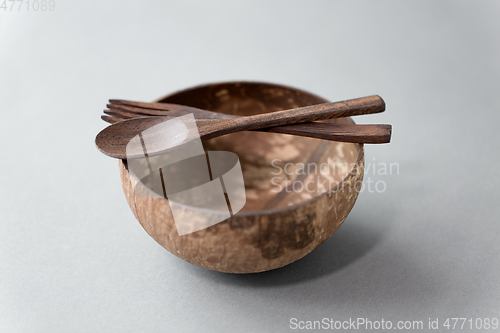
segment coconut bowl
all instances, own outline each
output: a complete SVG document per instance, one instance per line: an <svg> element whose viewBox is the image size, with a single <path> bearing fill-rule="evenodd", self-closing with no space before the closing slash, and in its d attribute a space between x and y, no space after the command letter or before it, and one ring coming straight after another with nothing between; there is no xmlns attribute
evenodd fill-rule
<svg viewBox="0 0 500 333"><path fill-rule="evenodd" d="M146 232L163 247L176 256L192 264L212 270L231 273L254 273L275 269L289 264L307 255L328 239L344 221L355 204L361 185L364 169L364 150L361 144L336 142L282 134L247 131L228 135L210 140L204 143L205 150L231 151L239 156L245 185L246 203L242 210L228 219L205 229L179 236L168 199L140 196L135 193L134 186L138 181L137 177L129 171L126 160L120 160L119 167L122 186L128 203L133 213ZM290 87L266 83L246 82L228 82L204 85L186 89L160 98L156 102L181 104L222 113L245 116L328 102L327 100L310 93ZM328 122L353 123L352 119L344 118Z"/></svg>

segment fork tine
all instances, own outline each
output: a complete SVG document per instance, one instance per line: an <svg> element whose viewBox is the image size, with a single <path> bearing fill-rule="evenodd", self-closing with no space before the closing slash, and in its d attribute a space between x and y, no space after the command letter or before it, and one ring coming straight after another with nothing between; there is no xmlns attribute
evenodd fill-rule
<svg viewBox="0 0 500 333"><path fill-rule="evenodd" d="M153 115L164 115L165 111L170 115L175 115L180 116L193 113L197 119L216 119L220 118L219 116L207 111L187 106L167 103L151 103L122 100L111 99L107 107L111 109L112 107L144 114ZM234 118L234 116L228 115L224 116L228 118Z"/></svg>
<svg viewBox="0 0 500 333"><path fill-rule="evenodd" d="M145 115L139 114L131 113L119 110L103 110L104 113L112 116L116 116L122 118L130 119L131 118L136 118Z"/></svg>
<svg viewBox="0 0 500 333"><path fill-rule="evenodd" d="M110 116L105 115L101 115L101 119L111 124L113 124L119 121L115 118Z"/></svg>
<svg viewBox="0 0 500 333"><path fill-rule="evenodd" d="M122 100L111 99L107 107L111 109L113 107L122 109L128 111L145 114L152 115L164 115L167 111L169 115L175 115L180 116L193 113L197 119L205 119L218 118L210 113L205 112L205 110L200 110L182 105L173 104L165 103L150 103Z"/></svg>
<svg viewBox="0 0 500 333"><path fill-rule="evenodd" d="M109 123L115 123L121 121L137 118L150 117L150 116L139 114L133 114L127 115L120 113L122 112L117 112L109 110L104 110L105 115L101 115L101 119ZM163 118L167 119L171 119L176 118L172 116L162 115Z"/></svg>
<svg viewBox="0 0 500 333"><path fill-rule="evenodd" d="M150 115L163 115L166 113L173 116L180 116L188 114L193 114L196 119L224 119L236 118L239 116L233 115L229 115L200 109L193 107L182 105L166 103L150 103L111 99L107 107L111 109L116 108L127 111L132 112Z"/></svg>
<svg viewBox="0 0 500 333"><path fill-rule="evenodd" d="M111 116L115 118L126 119L138 118L149 117L159 117L154 115L153 116L149 115L136 113L132 112L128 112L120 110L108 110L107 109L103 110L104 113ZM172 115L164 113L160 116L168 119L177 117L176 115Z"/></svg>
<svg viewBox="0 0 500 333"><path fill-rule="evenodd" d="M143 108L134 107L118 104L107 104L108 108L114 111L123 111L127 112L131 114L139 115L158 116L181 116L189 114L193 114L196 119L216 119L221 118L221 114L216 114L193 108L188 108L184 106L180 105L169 105L172 107L168 110L159 110ZM229 118L233 118L227 115L223 117Z"/></svg>
<svg viewBox="0 0 500 333"><path fill-rule="evenodd" d="M168 111L164 110L160 110L141 108L117 104L107 104L106 106L110 109L122 110L123 111L132 113L137 114L142 114L146 115L159 116L166 115Z"/></svg>
<svg viewBox="0 0 500 333"><path fill-rule="evenodd" d="M166 105L163 103L148 103L133 101L123 100L111 99L108 101L112 104L129 106L142 108L160 110L164 110L168 111L170 109L168 105Z"/></svg>

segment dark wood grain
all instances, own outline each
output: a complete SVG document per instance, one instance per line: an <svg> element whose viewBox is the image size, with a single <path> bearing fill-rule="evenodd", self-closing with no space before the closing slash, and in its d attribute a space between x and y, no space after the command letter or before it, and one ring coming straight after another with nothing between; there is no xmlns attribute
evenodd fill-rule
<svg viewBox="0 0 500 333"><path fill-rule="evenodd" d="M111 103L106 106L112 111L146 115L149 116L162 116L166 115L175 116L180 116L191 113L198 119L229 119L236 116L226 115L222 118L217 113L190 107L172 104L168 104L168 109L159 110L152 107L150 108L141 108L127 105L115 104ZM150 103L154 105L158 103Z"/></svg>
<svg viewBox="0 0 500 333"><path fill-rule="evenodd" d="M195 119L231 119L242 118L237 116L217 113L187 106L168 103L149 103L123 100L111 99L107 107L111 110L105 110L105 114L115 115L124 119L130 119L137 115L161 116L165 115L174 116L180 116L191 113L194 115ZM309 106L306 111L305 117L301 120L309 119L318 120L332 118L350 117L351 116L381 112L385 111L385 102L378 96L370 96L362 98L334 103L325 103L316 105L314 110ZM328 126L312 123L305 126L301 124L294 126L284 125L271 130L267 129L263 131L325 139L328 140L335 140L334 137L338 138L338 135L331 138L328 137ZM261 115L261 120L267 119L269 124L281 120L277 119L285 115L291 116L290 110L265 115ZM344 109L343 113L340 112L334 117L322 114L330 109L335 108ZM379 138L365 143L387 143L390 138L390 131L388 139L386 134ZM252 123L252 120L240 120L241 130L253 130L251 128L246 127L245 122ZM299 114L303 111L299 109L294 109L295 118L300 120ZM344 141L349 140L346 134L342 137ZM337 129L332 129L331 134L335 134ZM317 112L316 116L312 116L312 112ZM259 131L261 127L253 129ZM235 122L229 126L234 126Z"/></svg>
<svg viewBox="0 0 500 333"><path fill-rule="evenodd" d="M319 104L311 106L239 118L202 120L196 122L197 132L190 131L185 141L186 145L199 136L203 141L220 136L247 130L256 130L276 126L326 119L381 112L385 109L385 104L379 96L371 96L340 102ZM171 118L172 117L150 117L130 119L112 125L102 131L96 138L96 145L100 151L111 157L123 159L128 158L141 158L143 154L142 146L129 145L130 141L142 132ZM387 142L391 134L389 125L371 125L371 127L359 127L360 134L356 127L346 128L336 128L341 132L335 133L335 139L349 142L353 140L358 143L378 143ZM149 155L152 156L164 153L170 145L167 137L155 131L148 131L149 141L154 143L150 148ZM327 130L323 125L323 131L316 132L317 138L328 138ZM309 136L309 132L302 130L297 135Z"/></svg>
<svg viewBox="0 0 500 333"><path fill-rule="evenodd" d="M104 115L103 116L102 114L101 119L111 124L118 123L116 122L122 121L112 116Z"/></svg>
<svg viewBox="0 0 500 333"><path fill-rule="evenodd" d="M355 116L366 114L372 114L385 111L385 103L381 97L377 95L376 95L349 100L331 103L323 103L302 108L296 108L291 110L277 111L267 115L259 115L260 118L272 117L276 120L282 116L297 119L297 122L302 122L299 117L302 111L306 112L302 115L309 118L309 121ZM111 109L115 109L142 114L156 116L164 115L166 111L170 115L179 115L189 113L193 113L196 119L222 119L220 114L192 107L168 103L150 103L134 101L111 99L107 107ZM224 119L237 118L237 116L224 114ZM329 115L327 111L338 110L337 114L334 116ZM312 115L316 112L316 116Z"/></svg>
<svg viewBox="0 0 500 333"><path fill-rule="evenodd" d="M291 130L295 130L293 135L322 139L332 141L359 143L365 143L376 144L389 143L391 138L392 126L383 124L370 125L348 124L342 124L320 123L313 122L313 123L296 124L285 126L288 127L282 132L281 130L284 126L274 127L267 129L259 129L259 131L264 131L276 133L288 133Z"/></svg>
<svg viewBox="0 0 500 333"><path fill-rule="evenodd" d="M391 138L392 125L379 125L333 124L329 123L311 122L312 123L295 124L254 130L254 131L276 133L289 134L332 141L375 144L389 143ZM117 112L106 110L104 112L112 116L102 116L102 119L113 124L120 121L141 117L145 115L139 115L131 116L127 113ZM196 124L203 125L210 124L208 119L198 119ZM163 116L169 119L173 119L174 117ZM225 119L223 114L219 119Z"/></svg>
<svg viewBox="0 0 500 333"><path fill-rule="evenodd" d="M252 130L270 127L278 126L322 120L383 112L385 109L385 103L381 97L377 95L331 103L327 103L281 111L228 120L219 122L215 125L202 130L201 136L208 139L222 135L247 130Z"/></svg>
<svg viewBox="0 0 500 333"><path fill-rule="evenodd" d="M391 125L363 125L361 128L356 125L338 124L332 127L332 124L324 123L313 122L307 123L272 127L273 128L256 129L256 131L296 135L333 141L367 143L389 143L391 136ZM113 103L107 105L110 110L104 110L105 113L119 119L119 121L140 117L147 115L152 116L180 116L192 113L196 119L232 119L241 118L240 116L230 115L204 110L187 106L163 103L148 103L119 100L109 100ZM201 124L204 122L197 122Z"/></svg>

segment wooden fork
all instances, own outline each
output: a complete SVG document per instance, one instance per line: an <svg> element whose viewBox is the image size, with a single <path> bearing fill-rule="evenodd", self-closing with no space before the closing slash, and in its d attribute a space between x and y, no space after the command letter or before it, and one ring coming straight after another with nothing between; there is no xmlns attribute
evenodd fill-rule
<svg viewBox="0 0 500 333"><path fill-rule="evenodd" d="M373 143L390 143L391 129L390 125L365 125L310 122L308 123L303 123L259 129L257 131L287 134L344 142ZM121 100L110 100L110 104L106 104L109 110L104 110L105 115L100 116L105 121L112 124L117 122L141 117L160 116L166 116L177 117L189 114L193 114L194 118L202 120L213 119L232 119L241 118L240 116L224 114L200 109L188 106L182 105L163 103L150 103ZM346 112L343 116L346 117L363 114L368 114L382 112L385 110L385 104L381 98L377 96L381 102L377 107L371 108L367 111L354 110Z"/></svg>

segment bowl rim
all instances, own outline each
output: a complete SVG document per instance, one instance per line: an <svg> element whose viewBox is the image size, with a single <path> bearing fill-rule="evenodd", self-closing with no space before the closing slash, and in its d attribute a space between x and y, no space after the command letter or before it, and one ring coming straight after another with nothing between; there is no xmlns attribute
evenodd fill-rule
<svg viewBox="0 0 500 333"><path fill-rule="evenodd" d="M230 217L244 216L246 217L251 216L273 215L298 209L300 207L311 204L325 196L337 191L340 188L353 177L359 168L364 157L364 145L359 143L351 143L359 146L359 152L355 164L345 178L334 187L323 193L312 198L289 206L267 209L251 211L239 212ZM266 85L272 87L281 88L298 92L323 100L329 101L322 97L304 90L289 86L267 82L253 81L221 81L210 83L202 84L182 89L165 95L152 101L155 102L159 102L164 99L186 92L203 88L220 86L221 85ZM193 211L206 211L212 214L223 214L223 211L204 209L175 202L177 206L186 207ZM139 181L138 177L129 169L126 159L121 160L129 176L130 177L134 177L136 181ZM159 195L156 199L167 201L169 201ZM146 190L152 193L154 193L150 188L145 186ZM353 123L355 123L351 117L346 117Z"/></svg>

